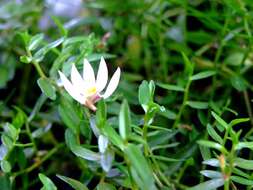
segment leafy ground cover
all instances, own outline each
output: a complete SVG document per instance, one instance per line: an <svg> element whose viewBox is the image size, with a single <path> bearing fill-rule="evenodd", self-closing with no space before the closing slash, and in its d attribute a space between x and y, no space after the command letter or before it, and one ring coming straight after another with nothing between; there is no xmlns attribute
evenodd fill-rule
<svg viewBox="0 0 253 190"><path fill-rule="evenodd" d="M220 189L252 189L253 185L253 151L252 73L253 57L252 50L253 40L252 35L253 17L251 0L180 0L134 0L116 1L106 0L66 1L12 0L0 2L0 118L1 134L0 157L0 186L2 190L18 189L41 189L45 190L66 189L83 190L87 189L108 190L121 189L146 190L189 189L193 190ZM97 90L106 84L106 66L112 82L107 84L108 93ZM101 76L100 82L93 85L93 70ZM74 83L69 86L64 77ZM85 59L91 66L83 64ZM78 73L83 74L81 80Z"/></svg>

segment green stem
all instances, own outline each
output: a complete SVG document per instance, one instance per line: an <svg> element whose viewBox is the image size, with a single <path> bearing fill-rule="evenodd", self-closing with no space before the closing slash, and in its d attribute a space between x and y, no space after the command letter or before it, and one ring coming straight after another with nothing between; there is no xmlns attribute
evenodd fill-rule
<svg viewBox="0 0 253 190"><path fill-rule="evenodd" d="M35 163L29 167L17 172L13 173L13 176L14 178L25 173L28 173L39 167L39 166L47 160L54 154L62 147L64 146L63 142L62 144L57 144L59 145L55 147L51 150L39 161Z"/></svg>
<svg viewBox="0 0 253 190"><path fill-rule="evenodd" d="M46 78L46 76L43 71L38 62L34 60L33 59L32 63L35 67L37 71L40 76L40 77L45 78ZM27 49L27 53L29 57L32 57L32 53L28 50Z"/></svg>
<svg viewBox="0 0 253 190"><path fill-rule="evenodd" d="M15 142L14 146L19 147L26 147L33 146L33 143L20 144L18 143L16 144Z"/></svg>
<svg viewBox="0 0 253 190"><path fill-rule="evenodd" d="M46 76L42 70L39 64L39 63L34 61L33 64L35 67L40 76L40 77L45 78L46 78Z"/></svg>
<svg viewBox="0 0 253 190"><path fill-rule="evenodd" d="M249 96L247 90L244 90L243 93L246 106L247 111L250 118L251 125L253 128L253 115L251 107L250 102Z"/></svg>
<svg viewBox="0 0 253 190"><path fill-rule="evenodd" d="M147 115L144 116L143 132L143 138L146 143L144 145L144 155L147 156L148 156L148 148L149 150L148 145L147 138L148 130Z"/></svg>
<svg viewBox="0 0 253 190"><path fill-rule="evenodd" d="M155 168L156 171L157 169L157 172L161 178L167 186L171 186L171 185L167 178L162 172L159 165L153 155L153 154L148 145L147 135L148 133L148 118L146 117L149 117L145 114L144 118L143 131L143 137L146 143L144 145L144 154L145 156L149 156L150 155L152 161ZM158 184L160 184L161 183L157 176L155 176L155 178Z"/></svg>
<svg viewBox="0 0 253 190"><path fill-rule="evenodd" d="M229 17L227 16L225 21L224 26L221 33L221 41L218 49L215 56L214 61L214 65L216 73L218 73L219 69L218 68L218 63L220 59L225 43L224 38L224 36L227 30L229 21ZM216 90L217 79L217 75L214 75L212 79L212 89L210 97L210 101L213 101L215 92ZM208 120L209 122L211 117L210 112L209 110L208 116ZM219 66L222 67L222 66L223 65Z"/></svg>
<svg viewBox="0 0 253 190"><path fill-rule="evenodd" d="M229 180L225 180L224 186L224 190L229 190Z"/></svg>
<svg viewBox="0 0 253 190"><path fill-rule="evenodd" d="M167 186L171 187L171 184L167 178L163 173L160 168L160 167L155 158L152 151L149 149L149 153L152 161L156 170L157 170L157 172L163 181Z"/></svg>
<svg viewBox="0 0 253 190"><path fill-rule="evenodd" d="M173 125L172 128L174 128L178 127L178 124L180 120L185 107L187 103L189 94L189 90L191 83L190 76L186 85L186 87L184 91L183 101L179 111L177 115Z"/></svg>
<svg viewBox="0 0 253 190"><path fill-rule="evenodd" d="M28 136L30 140L33 145L33 147L35 150L36 153L38 151L34 138L32 136L32 135L29 124L27 121L25 124L26 131Z"/></svg>

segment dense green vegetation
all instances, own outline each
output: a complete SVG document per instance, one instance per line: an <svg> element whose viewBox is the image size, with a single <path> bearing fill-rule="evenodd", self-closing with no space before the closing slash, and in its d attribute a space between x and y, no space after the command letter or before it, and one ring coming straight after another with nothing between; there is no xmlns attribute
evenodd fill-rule
<svg viewBox="0 0 253 190"><path fill-rule="evenodd" d="M6 190L44 189L43 190L67 189L83 190L87 189L108 190L121 189L146 190L189 189L193 190L220 189L253 189L253 114L252 110L253 80L252 74L253 58L252 48L253 6L251 0L98 0L69 1L11 0L0 2L0 118L1 134L0 157L0 188ZM62 84L59 71L70 78L73 63L81 74L83 70L83 60L87 59L97 74L101 57L105 58L110 78L119 66L121 70L120 82L116 91L108 98L100 100L95 104L97 111L90 110L93 100L85 105L80 104ZM93 93L94 89L88 88L89 93ZM89 75L84 71L84 78Z"/></svg>

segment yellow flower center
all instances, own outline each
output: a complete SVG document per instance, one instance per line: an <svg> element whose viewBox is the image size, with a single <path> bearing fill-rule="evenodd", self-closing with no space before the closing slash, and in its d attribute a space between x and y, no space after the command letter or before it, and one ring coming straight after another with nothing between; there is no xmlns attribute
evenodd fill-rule
<svg viewBox="0 0 253 190"><path fill-rule="evenodd" d="M87 97L94 95L97 91L96 87L91 87L86 90Z"/></svg>

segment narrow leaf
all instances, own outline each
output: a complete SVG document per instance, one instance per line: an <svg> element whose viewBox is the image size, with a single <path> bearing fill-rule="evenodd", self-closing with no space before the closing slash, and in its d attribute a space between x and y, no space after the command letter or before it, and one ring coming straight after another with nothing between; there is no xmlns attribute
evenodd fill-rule
<svg viewBox="0 0 253 190"><path fill-rule="evenodd" d="M57 188L54 184L48 177L41 173L39 174L39 178L43 184L43 188L46 190L57 190Z"/></svg>
<svg viewBox="0 0 253 190"><path fill-rule="evenodd" d="M198 144L199 144L206 147L213 148L222 152L227 152L225 148L221 145L217 143L211 141L205 140L200 140L196 142L198 142Z"/></svg>
<svg viewBox="0 0 253 190"><path fill-rule="evenodd" d="M240 142L235 146L235 150L239 150L243 148L247 148L252 149L253 147L253 142Z"/></svg>
<svg viewBox="0 0 253 190"><path fill-rule="evenodd" d="M180 86L174 85L169 84L157 83L157 87L158 86L162 88L167 90L174 91L184 92L184 88Z"/></svg>
<svg viewBox="0 0 253 190"><path fill-rule="evenodd" d="M218 134L212 126L208 123L207 126L207 130L209 135L216 141L220 144L224 143L223 142L223 140Z"/></svg>
<svg viewBox="0 0 253 190"><path fill-rule="evenodd" d="M194 80L198 80L202 79L207 78L216 74L216 72L214 71L205 71L198 73L192 76L191 77L192 82Z"/></svg>
<svg viewBox="0 0 253 190"><path fill-rule="evenodd" d="M76 190L88 190L88 189L85 185L80 182L76 180L65 176L59 175L56 176L62 180L67 183Z"/></svg>
<svg viewBox="0 0 253 190"><path fill-rule="evenodd" d="M249 160L237 157L238 158L235 158L234 162L235 166L237 166L241 168L249 170L253 170L253 160Z"/></svg>
<svg viewBox="0 0 253 190"><path fill-rule="evenodd" d="M154 182L154 179L152 173L146 160L139 148L136 145L132 144L128 144L124 151L131 163L135 169L137 173L143 182L147 185L148 189L146 190L151 190L156 189Z"/></svg>
<svg viewBox="0 0 253 190"><path fill-rule="evenodd" d="M199 184L193 187L187 189L190 190L208 190L215 189L219 187L223 186L224 182L224 180L222 179L214 179L207 181Z"/></svg>
<svg viewBox="0 0 253 190"><path fill-rule="evenodd" d="M187 105L193 108L198 109L207 109L208 107L208 103L207 102L193 101L187 101Z"/></svg>
<svg viewBox="0 0 253 190"><path fill-rule="evenodd" d="M215 178L222 178L223 176L221 172L214 171L210 170L203 170L199 172L206 177L214 179Z"/></svg>
<svg viewBox="0 0 253 190"><path fill-rule="evenodd" d="M121 106L120 112L119 115L119 132L122 138L125 140L128 138L130 131L131 123L130 112L128 104L126 100L124 100Z"/></svg>
<svg viewBox="0 0 253 190"><path fill-rule="evenodd" d="M44 37L44 35L42 34L38 34L34 36L33 36L30 41L28 46L28 50L31 51L37 48L41 43Z"/></svg>
<svg viewBox="0 0 253 190"><path fill-rule="evenodd" d="M107 125L103 128L103 130L105 134L108 138L114 145L122 150L123 150L125 146L122 138L118 134L111 126Z"/></svg>
<svg viewBox="0 0 253 190"><path fill-rule="evenodd" d="M147 81L143 81L139 87L139 94L138 92L139 96L138 95L140 104L146 105L146 103L147 105L151 97L151 95L149 89L149 85Z"/></svg>
<svg viewBox="0 0 253 190"><path fill-rule="evenodd" d="M1 163L1 168L4 173L9 173L11 171L11 167L10 163L6 160L2 160Z"/></svg>
<svg viewBox="0 0 253 190"><path fill-rule="evenodd" d="M41 90L46 96L52 100L55 100L56 98L56 93L55 88L51 83L49 79L45 78L39 78L37 81L38 84Z"/></svg>
<svg viewBox="0 0 253 190"><path fill-rule="evenodd" d="M228 124L219 116L214 112L212 111L211 113L212 115L219 124L226 129L228 128Z"/></svg>
<svg viewBox="0 0 253 190"><path fill-rule="evenodd" d="M242 177L236 176L231 176L231 178L230 176L231 180L237 183L244 185L252 186L253 184L253 180L250 180Z"/></svg>

